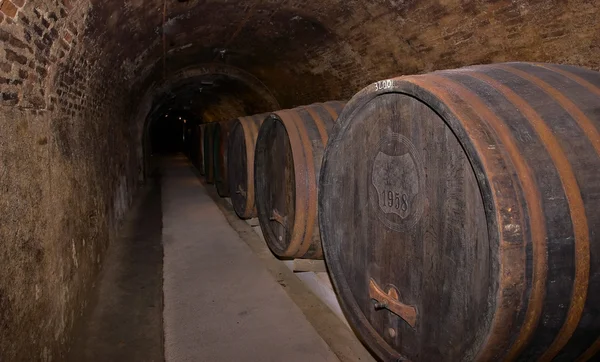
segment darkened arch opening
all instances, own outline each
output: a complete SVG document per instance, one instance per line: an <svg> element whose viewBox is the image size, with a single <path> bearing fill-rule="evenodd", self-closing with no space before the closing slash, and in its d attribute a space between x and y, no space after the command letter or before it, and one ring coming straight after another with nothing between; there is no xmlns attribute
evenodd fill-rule
<svg viewBox="0 0 600 362"><path fill-rule="evenodd" d="M184 152L195 164L200 162L198 153L200 132L198 128L199 124L230 120L241 116L279 109L279 104L267 87L250 74L231 66L220 64L212 64L183 69L172 76L160 86L150 89L145 96L143 101L150 105L150 110L145 117L142 136L142 155L144 168L142 178L146 178L151 173L154 166L153 159L154 151L164 150ZM160 136L161 129L167 133ZM177 132L181 132L181 137L176 136Z"/></svg>

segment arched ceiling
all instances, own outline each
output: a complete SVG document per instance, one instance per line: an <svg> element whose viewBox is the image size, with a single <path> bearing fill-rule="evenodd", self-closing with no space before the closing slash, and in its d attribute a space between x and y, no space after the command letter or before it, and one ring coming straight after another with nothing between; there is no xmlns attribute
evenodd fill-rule
<svg viewBox="0 0 600 362"><path fill-rule="evenodd" d="M281 107L287 108L319 101L348 98L372 81L389 77L473 64L517 60L571 63L599 69L600 61L596 55L600 49L600 23L596 21L599 7L591 0L575 0L568 2L553 0L377 0L368 2L355 0L292 1L254 0L237 1L225 0L140 0L108 1L92 0L87 7L80 5L85 22L85 46L100 50L94 54L120 72L133 101L139 110L134 118L140 135L141 125L151 109L156 109L165 92L175 97L170 100L189 108L191 100L202 107L206 120L221 120ZM261 97L239 82L220 81L222 86L207 88L202 94L192 90L201 88L202 77L171 81L180 76L182 70L203 64L219 64L246 74L262 86ZM152 90L153 105L148 104L148 90Z"/></svg>
<svg viewBox="0 0 600 362"><path fill-rule="evenodd" d="M143 138L145 120L166 108L189 108L209 121L335 99L347 99L371 82L394 76L476 64L515 60L568 63L600 70L600 4L595 0L131 0L0 0L0 84L0 127L0 200L0 240L0 262L5 268L0 277L0 309L14 311L0 319L0 348L7 360L64 360L74 321L86 305L85 297L100 269L107 245L113 238L144 175Z"/></svg>
<svg viewBox="0 0 600 362"><path fill-rule="evenodd" d="M600 26L596 20L598 9L593 0L578 0L567 2L555 0L443 0L309 1L147 0L103 1L93 0L87 28L93 29L105 43L104 54L112 54L134 87L145 88L150 83L193 64L220 62L240 68L258 77L272 91L284 107L335 97L347 97L369 82L394 75L428 71L471 64L513 60L565 62L598 68L600 62L594 55L600 48Z"/></svg>
<svg viewBox="0 0 600 362"><path fill-rule="evenodd" d="M198 73L190 69L181 76L172 76L169 81L164 84L158 89L151 89L147 94L147 101L151 101L153 106L151 113L165 114L174 109L186 111L194 114L205 122L221 121L237 117L246 114L253 114L267 110L279 109L277 101L262 84L257 83L246 75L237 77L227 72L220 72L224 67L218 66L200 67L205 69ZM238 71L238 75L244 75Z"/></svg>

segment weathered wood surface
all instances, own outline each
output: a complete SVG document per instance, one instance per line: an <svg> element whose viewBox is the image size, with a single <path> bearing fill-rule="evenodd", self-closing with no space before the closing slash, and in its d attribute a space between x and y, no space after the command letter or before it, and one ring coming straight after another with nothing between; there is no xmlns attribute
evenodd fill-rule
<svg viewBox="0 0 600 362"><path fill-rule="evenodd" d="M259 129L263 121L268 116L268 112L251 116L243 117L238 118L231 130L228 142L227 174L228 174L230 194L232 205L236 213L240 218L245 219L256 217L255 199L254 192L254 154L256 141Z"/></svg>
<svg viewBox="0 0 600 362"><path fill-rule="evenodd" d="M231 130L236 121L233 120L216 123L214 127L213 136L214 183L220 197L230 197L227 173L227 159L228 139Z"/></svg>
<svg viewBox="0 0 600 362"><path fill-rule="evenodd" d="M317 191L318 177L325 147L328 139L328 135L344 105L344 102L325 102L274 112L268 116L262 125L257 140L255 155L255 188L257 213L265 239L271 250L279 257L290 258L323 259L323 255L317 219Z"/></svg>
<svg viewBox="0 0 600 362"><path fill-rule="evenodd" d="M590 361L600 348L600 101L600 73L570 66L523 63L509 63L472 67L380 81L362 90L350 101L338 119L325 152L319 184L319 221L326 260L343 309L365 343L383 360L442 361ZM409 324L414 312L414 328Z"/></svg>
<svg viewBox="0 0 600 362"><path fill-rule="evenodd" d="M197 161L197 166L199 171L201 175L205 175L204 158L204 136L206 124L200 124L198 130L198 139L196 147L197 147L197 154L198 152Z"/></svg>

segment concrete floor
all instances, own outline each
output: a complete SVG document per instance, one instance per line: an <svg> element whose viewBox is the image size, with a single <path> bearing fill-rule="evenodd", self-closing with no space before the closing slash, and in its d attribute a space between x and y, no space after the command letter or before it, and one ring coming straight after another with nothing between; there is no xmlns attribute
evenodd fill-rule
<svg viewBox="0 0 600 362"><path fill-rule="evenodd" d="M302 282L279 261L275 259L250 227L233 215L201 182L184 156L162 159L160 182L152 182L142 192L125 222L120 238L110 248L88 312L78 329L77 336L69 357L69 361L208 361L212 362L227 361L371 361L370 356L340 319L303 286Z"/></svg>
<svg viewBox="0 0 600 362"><path fill-rule="evenodd" d="M153 362L164 361L162 311L163 251L161 233L161 193L159 179L153 178L139 193L135 202L123 223L118 239L110 246L104 261L104 265L86 313L75 328L75 338L67 360L73 362L94 361L98 362L139 361Z"/></svg>
<svg viewBox="0 0 600 362"><path fill-rule="evenodd" d="M232 228L192 171L187 160L181 157L167 160L162 167L163 176L162 185L164 264L164 303L165 355L167 361L254 361L258 362L279 361L338 361L337 357L317 333L298 308L267 271L259 259Z"/></svg>

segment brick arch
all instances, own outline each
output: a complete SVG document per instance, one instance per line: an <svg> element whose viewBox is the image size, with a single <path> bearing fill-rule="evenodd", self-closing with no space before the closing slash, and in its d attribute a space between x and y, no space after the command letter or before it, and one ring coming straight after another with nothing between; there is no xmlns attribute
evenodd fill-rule
<svg viewBox="0 0 600 362"><path fill-rule="evenodd" d="M137 147L137 157L141 166L139 177L141 180L145 179L149 168L148 161L150 146L148 140L150 126L153 113L157 112L161 104L157 103L159 97L163 94L172 90L183 82L192 79L198 79L204 76L211 75L222 75L242 82L255 92L260 98L264 99L268 107L262 111L277 110L281 108L277 100L268 87L267 87L255 76L239 68L225 64L211 63L206 64L200 64L184 68L174 73L163 81L148 88L141 99L134 117L133 124L135 128L136 139L140 140Z"/></svg>

